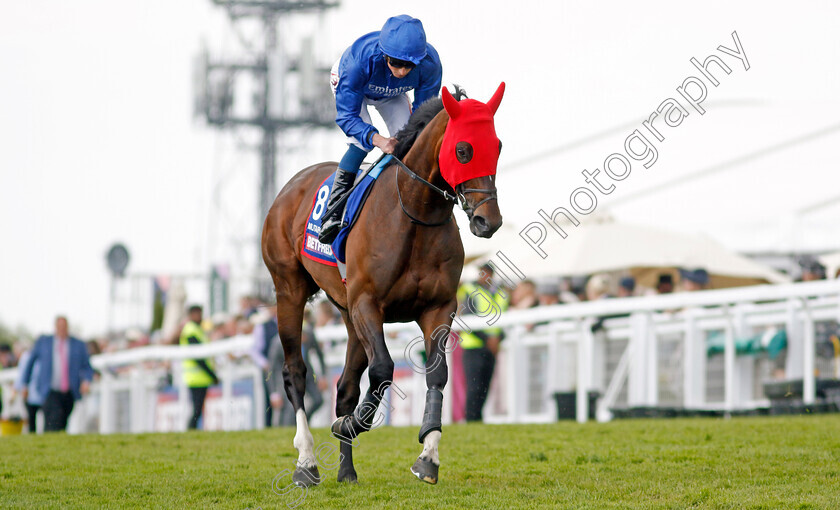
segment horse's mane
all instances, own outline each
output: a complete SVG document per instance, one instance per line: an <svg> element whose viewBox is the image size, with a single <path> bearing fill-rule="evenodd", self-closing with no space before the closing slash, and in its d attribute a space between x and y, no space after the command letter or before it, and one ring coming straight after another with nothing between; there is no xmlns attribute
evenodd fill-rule
<svg viewBox="0 0 840 510"><path fill-rule="evenodd" d="M393 155L402 160L412 147L417 138L422 131L443 108L443 103L441 98L435 97L424 102L417 110L413 112L407 124L395 136L398 142ZM458 101L467 97L465 92L459 85L454 85L455 91L453 97Z"/></svg>

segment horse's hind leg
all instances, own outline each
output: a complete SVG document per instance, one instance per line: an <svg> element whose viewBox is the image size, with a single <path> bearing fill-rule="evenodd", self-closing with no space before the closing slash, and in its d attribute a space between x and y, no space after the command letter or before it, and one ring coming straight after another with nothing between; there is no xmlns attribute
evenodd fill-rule
<svg viewBox="0 0 840 510"><path fill-rule="evenodd" d="M352 459L353 438L341 435L340 428L341 421L352 414L359 401L360 393L360 381L362 374L367 366L368 360L363 347L359 340L352 322L347 311L342 312L348 332L348 337L345 366L337 385L336 416L337 416L335 432L340 441L340 464L337 478L339 482L347 482L354 483L358 480Z"/></svg>
<svg viewBox="0 0 840 510"><path fill-rule="evenodd" d="M278 334L281 340L285 357L283 371L284 385L287 397L295 412L297 430L294 439L294 445L300 454L292 478L296 484L306 487L318 484L320 479L313 450L314 440L309 428L304 406L304 399L307 369L301 351L301 334L304 308L308 297L312 294L312 284L307 275L300 270L273 272L276 292L277 306Z"/></svg>
<svg viewBox="0 0 840 510"><path fill-rule="evenodd" d="M410 470L418 479L431 484L437 484L440 463L438 449L442 431L442 412L443 390L448 380L448 371L445 349L449 340L452 317L457 308L457 302L453 301L445 306L425 312L418 321L424 335L427 358L425 369L427 390L424 414L418 440L425 446L422 452Z"/></svg>

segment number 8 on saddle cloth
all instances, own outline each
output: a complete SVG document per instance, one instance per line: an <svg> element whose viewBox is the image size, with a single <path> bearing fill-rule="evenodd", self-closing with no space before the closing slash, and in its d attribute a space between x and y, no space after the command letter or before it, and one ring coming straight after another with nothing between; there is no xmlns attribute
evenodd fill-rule
<svg viewBox="0 0 840 510"><path fill-rule="evenodd" d="M385 167L391 162L392 156L387 155L366 172L361 172L348 197L342 217L344 226L340 231L331 245L322 244L318 239L327 204L334 178L334 174L330 174L319 186L313 200L307 220L302 251L303 255L322 264L336 266L340 263L344 264L346 260L346 240L375 182Z"/></svg>

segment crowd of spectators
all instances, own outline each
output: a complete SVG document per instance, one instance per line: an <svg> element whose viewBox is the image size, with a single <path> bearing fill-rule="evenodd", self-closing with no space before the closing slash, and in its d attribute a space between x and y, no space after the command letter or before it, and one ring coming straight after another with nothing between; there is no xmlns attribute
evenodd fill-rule
<svg viewBox="0 0 840 510"><path fill-rule="evenodd" d="M672 274L664 274L660 276L657 288L647 288L637 285L636 280L630 276L618 277L608 274L596 274L585 277L567 277L537 280L526 279L518 283L511 292L510 309L524 309L542 306L576 303L616 297L629 297L669 293L673 291ZM684 290L689 291L698 289L686 283ZM697 271L705 273L702 269ZM693 275L695 271L688 272Z"/></svg>
<svg viewBox="0 0 840 510"><path fill-rule="evenodd" d="M617 273L605 273L582 276L549 278L538 280L527 279L519 283L511 292L510 309L523 309L560 303L567 304L609 298L618 298L698 291L712 288L710 274L705 268L680 268L676 271L659 273L654 287L646 287L639 285L634 277ZM800 271L797 281L808 281L827 279L826 268L816 258L805 256L798 260ZM840 278L839 270L834 277Z"/></svg>
<svg viewBox="0 0 840 510"><path fill-rule="evenodd" d="M510 290L510 309L523 309L541 306L589 301L605 298L643 296L683 291L695 291L709 288L709 273L703 268L679 269L679 280L675 283L672 273L661 273L654 288L638 285L632 276L617 276L613 274L597 274L588 276L551 278L536 280L526 279ZM239 311L232 313L217 313L201 322L207 332L210 342L253 333L256 325L265 322L268 303L254 296L248 295L240 298ZM178 344L180 333L187 320L185 315L177 329L165 334L161 331L144 331L138 328L131 328L115 334L91 338L85 341L90 355L115 352L156 344ZM23 336L14 342L0 340L0 369L16 367L21 356L29 347L35 339ZM341 324L342 320L338 310L326 299L319 299L311 307L312 319L315 329L330 325ZM801 269L800 282L826 279L826 268L812 257L803 257L799 262Z"/></svg>
<svg viewBox="0 0 840 510"><path fill-rule="evenodd" d="M184 331L193 321L203 335L198 335L195 330L186 339L202 336L208 343L243 336L252 337L255 343L251 349L228 356L229 360L244 363L252 362L263 370L265 385L264 389L269 403L266 407L266 426L279 425L294 425L294 414L287 403L282 378L283 350L277 333L275 308L269 303L254 296L243 296L239 302L239 310L234 313L217 313L208 318L184 312L184 316L173 331L144 331L135 327L106 337L91 338L83 343L89 357L99 354L119 352L154 345L174 345L183 344ZM307 390L307 412L310 416L322 406L324 400L321 393L327 389L327 372L321 345L315 338L315 328L342 322L336 307L324 299L307 306L303 328L302 346L309 373L316 374ZM20 409L27 408L30 431L35 432L35 414L43 403L38 401L38 392L29 391L21 378L35 339L22 337L10 342L0 342L0 369L19 368L14 390L0 401L0 413L3 400L10 401L26 393L25 404ZM142 364L147 374L162 374L158 386L162 391L179 383L173 379L172 363L163 361L146 361ZM190 419L189 428L197 428L204 401L193 395L195 412ZM132 370L132 363L121 366L111 366L108 370L116 376ZM208 386L220 383L215 372L211 381L204 389L205 395ZM97 371L93 371L93 381L98 380L102 375ZM202 307L192 306L189 311L198 312ZM200 391L188 384L195 395ZM207 360L206 366L212 367L212 360ZM196 365L200 370L202 359ZM38 378L36 373L30 379ZM193 341L187 343L204 343Z"/></svg>
<svg viewBox="0 0 840 510"><path fill-rule="evenodd" d="M660 273L653 288L640 285L631 275L616 273L522 281L512 289L495 286L505 298L505 309L520 310L560 304L681 292L693 292L710 288L710 274L703 268L682 268L677 271ZM201 320L200 326L210 342L246 335L254 338L253 346L249 351L230 356L242 362L253 361L263 372L268 403L265 414L266 425L294 425L294 416L287 402L282 379L283 350L277 335L276 310L270 304L254 296L243 296L236 313L217 313ZM342 323L342 318L333 304L323 298L307 305L303 331L302 344L309 373L315 374L307 391L307 414L311 414L323 405L322 392L327 390L327 374L322 345L315 337L315 331L323 327ZM116 335L88 339L85 343L89 356L155 345L177 345L188 319L186 314L174 331L149 331L133 328ZM0 341L0 369L25 365L34 339L22 338L13 343ZM826 279L826 269L813 257L804 257L799 262L801 270L800 282ZM168 362L148 361L143 368L163 370L167 375L159 382L161 388L178 384L172 378L171 366ZM29 391L29 400L25 403L30 414L36 412L41 404L34 392ZM131 369L131 365L110 368L116 374ZM15 391L23 392L19 382ZM94 372L94 381L101 375Z"/></svg>

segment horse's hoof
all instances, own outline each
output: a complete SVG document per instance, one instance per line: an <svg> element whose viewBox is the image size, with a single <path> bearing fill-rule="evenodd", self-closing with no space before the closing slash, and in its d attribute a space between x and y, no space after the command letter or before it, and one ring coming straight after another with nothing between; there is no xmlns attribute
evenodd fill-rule
<svg viewBox="0 0 840 510"><path fill-rule="evenodd" d="M431 462L418 458L417 460L411 468L411 472L420 480L430 484L436 484L438 480L439 467Z"/></svg>
<svg viewBox="0 0 840 510"><path fill-rule="evenodd" d="M299 465L294 472L292 478L293 482L298 486L306 488L312 486L318 485L321 481L317 465L310 468L306 468Z"/></svg>
<svg viewBox="0 0 840 510"><path fill-rule="evenodd" d="M345 483L356 484L358 483L356 471L352 470L346 472L342 472L341 469L338 474L337 481L340 483Z"/></svg>

